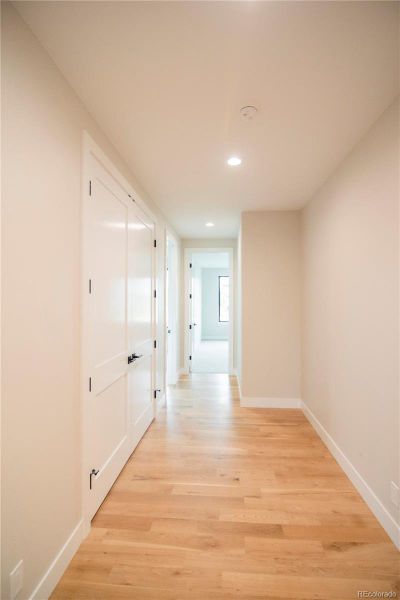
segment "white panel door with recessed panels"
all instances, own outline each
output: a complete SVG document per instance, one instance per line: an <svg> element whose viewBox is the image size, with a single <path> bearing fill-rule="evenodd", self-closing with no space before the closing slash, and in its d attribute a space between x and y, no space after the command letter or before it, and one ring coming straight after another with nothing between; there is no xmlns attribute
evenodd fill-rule
<svg viewBox="0 0 400 600"><path fill-rule="evenodd" d="M132 452L154 417L154 278L155 261L154 242L154 223L127 193L126 189L93 152L88 152L86 159L87 192L84 196L84 228L83 235L84 273L83 277L84 295L83 336L84 469L83 478L85 519L91 520Z"/></svg>

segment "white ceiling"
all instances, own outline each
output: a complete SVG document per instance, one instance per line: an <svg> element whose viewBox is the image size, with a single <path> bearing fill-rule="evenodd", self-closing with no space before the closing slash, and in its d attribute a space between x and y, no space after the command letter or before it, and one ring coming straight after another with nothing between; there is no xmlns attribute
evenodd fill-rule
<svg viewBox="0 0 400 600"><path fill-rule="evenodd" d="M288 209L303 206L398 93L398 2L80 2L24 2L14 3L145 188L182 237L231 237L236 234L241 210ZM255 104L259 110L256 120L247 123L239 113L241 106ZM241 167L228 167L224 161L233 153L243 158ZM203 226L209 219L217 225L213 229Z"/></svg>

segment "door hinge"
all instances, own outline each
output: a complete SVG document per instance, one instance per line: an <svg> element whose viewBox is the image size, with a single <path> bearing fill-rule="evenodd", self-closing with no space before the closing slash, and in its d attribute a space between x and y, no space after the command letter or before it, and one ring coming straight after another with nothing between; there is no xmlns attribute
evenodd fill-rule
<svg viewBox="0 0 400 600"><path fill-rule="evenodd" d="M157 346L157 342L158 341L154 340L154 348L158 347Z"/></svg>
<svg viewBox="0 0 400 600"><path fill-rule="evenodd" d="M90 179L89 181L89 195L91 196L92 187L92 183Z"/></svg>
<svg viewBox="0 0 400 600"><path fill-rule="evenodd" d="M89 485L90 491L92 488L92 478L93 476L97 476L99 472L100 471L93 468L90 473L89 477L90 479Z"/></svg>
<svg viewBox="0 0 400 600"><path fill-rule="evenodd" d="M92 384L91 377L89 377L89 392L93 391L92 390Z"/></svg>
<svg viewBox="0 0 400 600"><path fill-rule="evenodd" d="M189 297L191 299L192 299L192 295L190 292Z"/></svg>
<svg viewBox="0 0 400 600"><path fill-rule="evenodd" d="M154 247L157 247L157 241L158 240L154 239Z"/></svg>
<svg viewBox="0 0 400 600"><path fill-rule="evenodd" d="M128 193L128 197L134 202L135 202L135 200L130 193L129 195Z"/></svg>
<svg viewBox="0 0 400 600"><path fill-rule="evenodd" d="M192 325L190 323L189 328L190 329L192 329Z"/></svg>
<svg viewBox="0 0 400 600"><path fill-rule="evenodd" d="M189 358L190 362L192 359L192 355L190 355Z"/></svg>
<svg viewBox="0 0 400 600"><path fill-rule="evenodd" d="M92 281L93 280L89 279L89 294L93 293L92 292Z"/></svg>
<svg viewBox="0 0 400 600"><path fill-rule="evenodd" d="M154 290L154 298L158 297L157 296L157 292L158 291Z"/></svg>
<svg viewBox="0 0 400 600"><path fill-rule="evenodd" d="M190 270L192 268L192 264L190 261L189 266Z"/></svg>

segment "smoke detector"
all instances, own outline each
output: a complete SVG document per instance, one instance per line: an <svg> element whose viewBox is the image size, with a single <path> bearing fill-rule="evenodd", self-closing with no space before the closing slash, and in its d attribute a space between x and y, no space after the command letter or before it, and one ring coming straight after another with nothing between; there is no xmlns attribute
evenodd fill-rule
<svg viewBox="0 0 400 600"><path fill-rule="evenodd" d="M245 106L240 109L240 114L247 120L253 120L255 117L258 111L256 107L251 105L247 105L249 106Z"/></svg>

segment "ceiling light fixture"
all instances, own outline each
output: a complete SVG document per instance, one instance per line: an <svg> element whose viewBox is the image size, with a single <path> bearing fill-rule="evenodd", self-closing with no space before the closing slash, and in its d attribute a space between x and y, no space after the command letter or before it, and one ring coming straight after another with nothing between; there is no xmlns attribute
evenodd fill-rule
<svg viewBox="0 0 400 600"><path fill-rule="evenodd" d="M241 107L240 112L241 116L250 121L256 117L258 111L256 107L251 105Z"/></svg>
<svg viewBox="0 0 400 600"><path fill-rule="evenodd" d="M242 161L241 160L239 157L233 156L234 157L230 157L227 161L227 164L230 166L236 166L240 165Z"/></svg>
<svg viewBox="0 0 400 600"><path fill-rule="evenodd" d="M214 227L214 223L210 222L207 222L206 225L206 227Z"/></svg>

